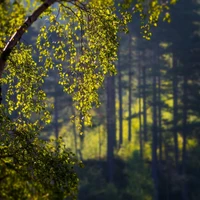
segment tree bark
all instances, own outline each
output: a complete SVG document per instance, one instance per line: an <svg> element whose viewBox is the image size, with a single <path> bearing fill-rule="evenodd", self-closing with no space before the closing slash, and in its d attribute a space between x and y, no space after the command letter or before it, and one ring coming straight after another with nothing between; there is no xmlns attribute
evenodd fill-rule
<svg viewBox="0 0 200 200"><path fill-rule="evenodd" d="M142 134L143 136L142 131L142 113L141 98L141 67L142 66L138 65L138 69L139 67L138 71L139 75L138 76L138 90L139 106L139 139L140 143L139 141L140 145L140 158L143 159L143 139Z"/></svg>
<svg viewBox="0 0 200 200"><path fill-rule="evenodd" d="M99 160L101 160L101 148L102 144L101 133L101 125L99 125L98 130L99 134L98 132L99 138L97 139L99 139L98 143L99 147Z"/></svg>
<svg viewBox="0 0 200 200"><path fill-rule="evenodd" d="M0 56L0 79L1 79L5 66L7 60L12 51L28 28L36 21L41 14L53 4L57 1L55 0L47 0L42 4L27 18L23 24L11 37L5 46ZM1 80L0 83L0 105L2 102L2 91Z"/></svg>
<svg viewBox="0 0 200 200"><path fill-rule="evenodd" d="M74 142L74 146L76 155L78 155L77 141L77 137L76 126L76 120L74 120L73 127ZM71 107L72 114L75 118L76 113L75 115L75 110L73 106L73 104Z"/></svg>
<svg viewBox="0 0 200 200"><path fill-rule="evenodd" d="M173 128L174 144L175 161L176 168L178 173L178 166L179 154L178 143L177 128L178 118L177 120L178 116L178 84L176 68L177 68L177 60L175 55L173 55L173 84L172 82L173 86Z"/></svg>
<svg viewBox="0 0 200 200"><path fill-rule="evenodd" d="M188 83L187 76L188 75L184 74L183 87L183 125L182 129L183 139L182 158L182 168L181 172L182 174L185 178L183 182L182 193L182 200L188 200L188 195L186 179L186 161L187 157L186 153L187 149L186 150L187 140L187 114L188 116L187 109L187 85Z"/></svg>
<svg viewBox="0 0 200 200"><path fill-rule="evenodd" d="M152 173L154 184L154 200L158 200L159 197L158 192L158 181L157 158L157 108L156 104L157 98L156 78L156 67L154 63L152 68L153 76L153 119L152 136L153 136L152 139L153 140L152 143Z"/></svg>
<svg viewBox="0 0 200 200"><path fill-rule="evenodd" d="M85 129L85 125L84 121L83 116L84 115L80 114L80 118L81 128L79 136L80 140L80 152L82 152L84 145L84 137L85 137L84 133Z"/></svg>
<svg viewBox="0 0 200 200"><path fill-rule="evenodd" d="M119 48L118 59L118 88L119 104L119 149L123 142L123 106L122 91L122 85L121 76L122 78L121 69L121 65L120 54L120 50Z"/></svg>
<svg viewBox="0 0 200 200"><path fill-rule="evenodd" d="M56 86L55 84L54 99L54 124L55 136L57 140L59 136L58 118L58 98L56 92Z"/></svg>
<svg viewBox="0 0 200 200"><path fill-rule="evenodd" d="M0 104L2 104L2 86L0 81Z"/></svg>
<svg viewBox="0 0 200 200"><path fill-rule="evenodd" d="M107 110L106 108L107 116L107 156L108 174L108 180L109 182L113 182L114 161L114 148L116 144L116 119L115 114L116 110L115 105L115 77L113 76L109 77L108 76L106 83L107 101Z"/></svg>
<svg viewBox="0 0 200 200"><path fill-rule="evenodd" d="M9 56L13 49L17 44L21 38L22 36L31 25L37 20L39 16L53 4L57 1L55 0L47 0L42 4L28 17L27 18L21 27L12 35L10 39L7 43L0 56L0 79L2 76L2 74L5 67L5 64Z"/></svg>
<svg viewBox="0 0 200 200"><path fill-rule="evenodd" d="M162 145L163 141L161 140L163 140L162 135L162 110L161 101L162 103L161 96L161 73L159 68L158 77L158 126L159 142L159 160L161 161L163 157Z"/></svg>
<svg viewBox="0 0 200 200"><path fill-rule="evenodd" d="M142 80L143 82L142 89L143 105L143 124L144 140L146 141L148 140L147 135L147 118L146 103L146 67L144 66L142 66Z"/></svg>
<svg viewBox="0 0 200 200"><path fill-rule="evenodd" d="M128 109L129 114L128 123L128 141L130 142L132 137L131 128L131 123L132 119L131 117L132 111L131 113L132 101L132 69L131 62L132 64L131 58L132 48L131 44L132 46L131 42L132 38L130 33L129 36L129 90Z"/></svg>

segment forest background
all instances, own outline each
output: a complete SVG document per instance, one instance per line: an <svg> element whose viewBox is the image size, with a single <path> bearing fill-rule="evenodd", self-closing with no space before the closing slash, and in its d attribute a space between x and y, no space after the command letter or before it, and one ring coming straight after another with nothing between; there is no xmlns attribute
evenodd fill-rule
<svg viewBox="0 0 200 200"><path fill-rule="evenodd" d="M160 199L165 200L193 200L200 199L199 185L200 171L200 152L199 143L200 123L199 119L200 111L199 103L200 91L199 78L200 74L199 65L199 46L200 42L199 17L199 1L181 1L170 7L170 17L165 13L165 20L171 23L162 22L162 18L152 22L155 27L150 31L141 23L139 14L134 14L132 20L128 25L128 33L119 32L120 42L116 60L117 76L107 76L102 89L97 92L101 103L98 108L93 108L90 112L92 125L85 120L84 115L79 113L74 106L71 96L64 93L62 86L58 84L59 67L54 71L50 71L45 79L44 84L40 86L47 94L46 100L48 105L53 104L48 110L52 116L52 122L41 131L39 138L45 141L58 140L62 141L67 156L73 152L79 160L83 161L85 167L76 169L80 180L78 188L78 199L82 200L99 199L154 200ZM33 24L21 40L22 45L31 45L36 49L35 39L46 21L41 19ZM12 187L13 183L19 184L19 179L15 177L8 181L6 187L2 186L2 198L7 195L7 199L22 199L23 194L17 194L21 186ZM55 183L47 188L39 188L38 190L45 194L43 198L49 198L44 191L52 190L52 199L62 199L62 192L52 189ZM70 187L70 194L76 190L74 185L69 183ZM67 179L73 181L77 178L73 170L73 176ZM51 34L51 41L57 40L57 35ZM3 88L3 94L10 91L8 86ZM15 120L17 113L11 113L11 118ZM57 155L61 150L57 148L61 145L56 142ZM72 165L77 162L72 153ZM31 193L37 198L37 189ZM0 147L4 150L4 137ZM3 163L0 167L2 173L5 167ZM9 189L10 193L6 194L9 186L15 190ZM40 169L41 165L37 165L35 169ZM5 181L3 175L0 181ZM3 153L0 158L4 160ZM8 163L5 168L10 168ZM51 161L46 158L45 162ZM19 175L25 177L27 174ZM49 117L45 118L49 122ZM12 100L18 97L14 96ZM39 175L43 174L42 170Z"/></svg>

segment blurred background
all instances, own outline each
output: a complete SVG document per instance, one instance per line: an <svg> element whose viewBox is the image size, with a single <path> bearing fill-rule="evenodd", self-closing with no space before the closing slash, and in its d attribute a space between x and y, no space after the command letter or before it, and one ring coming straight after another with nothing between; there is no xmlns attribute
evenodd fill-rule
<svg viewBox="0 0 200 200"><path fill-rule="evenodd" d="M52 123L46 127L40 137L46 140L62 137L66 147L71 149L86 166L78 171L80 180L78 200L85 200L196 200L200 199L200 80L200 2L196 0L181 0L171 10L171 23L159 21L158 26L153 29L151 40L144 39L141 34L139 16L134 15L132 21L129 25L129 33L118 35L121 39L118 54L118 61L116 65L118 72L116 76L107 77L104 87L99 92L101 104L99 108L95 108L91 111L92 117L92 127L82 123L82 135L75 124L70 121L71 116L76 114L71 97L63 93L62 87L57 84L58 77L55 71L49 74L45 82L44 88L49 98L49 102L55 106L50 110L53 116ZM40 27L41 20L30 30L33 40Z"/></svg>

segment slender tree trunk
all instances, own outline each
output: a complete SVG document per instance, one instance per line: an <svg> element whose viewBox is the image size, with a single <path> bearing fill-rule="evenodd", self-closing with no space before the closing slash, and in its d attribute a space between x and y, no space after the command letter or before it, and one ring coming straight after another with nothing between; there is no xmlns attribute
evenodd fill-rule
<svg viewBox="0 0 200 200"><path fill-rule="evenodd" d="M139 135L140 151L140 158L143 159L143 144L142 129L142 112L141 97L141 67L139 64L138 71L139 72L138 79L138 90L139 106Z"/></svg>
<svg viewBox="0 0 200 200"><path fill-rule="evenodd" d="M162 135L162 109L161 102L162 104L161 95L161 73L159 68L158 79L158 126L159 142L159 160L161 161L163 157L162 144L162 138L163 140Z"/></svg>
<svg viewBox="0 0 200 200"><path fill-rule="evenodd" d="M178 173L178 163L179 157L178 140L177 128L178 118L178 83L177 70L176 72L177 66L177 60L175 55L173 55L173 128L174 144L175 161L176 168Z"/></svg>
<svg viewBox="0 0 200 200"><path fill-rule="evenodd" d="M2 104L2 99L3 101L2 96L2 84L0 82L0 104Z"/></svg>
<svg viewBox="0 0 200 200"><path fill-rule="evenodd" d="M99 131L98 129L99 135L99 160L101 160L101 149L102 145L101 132L101 126L99 124Z"/></svg>
<svg viewBox="0 0 200 200"><path fill-rule="evenodd" d="M132 50L132 43L131 45L132 37L130 33L129 35L129 95L128 110L129 114L128 125L128 141L130 142L132 137L131 128L131 123L132 119L131 117L132 111L131 113L132 101L132 73L131 58L132 54L131 56Z"/></svg>
<svg viewBox="0 0 200 200"><path fill-rule="evenodd" d="M122 78L121 69L121 65L120 54L120 50L119 48L118 59L118 88L119 104L119 149L123 142L123 106L122 91L122 85L121 76Z"/></svg>
<svg viewBox="0 0 200 200"><path fill-rule="evenodd" d="M158 200L159 197L158 192L158 181L157 158L157 108L156 104L157 98L156 78L156 66L154 65L152 70L153 74L153 119L152 136L153 136L152 139L153 140L152 143L152 173L154 184L154 200Z"/></svg>
<svg viewBox="0 0 200 200"><path fill-rule="evenodd" d="M147 118L146 103L146 68L144 65L142 68L142 76L143 84L142 89L143 105L143 126L144 136L144 140L146 141L148 140L147 135Z"/></svg>
<svg viewBox="0 0 200 200"><path fill-rule="evenodd" d="M79 136L80 140L80 152L82 155L82 152L84 144L84 140L85 134L84 136L85 126L83 116L84 115L80 114L80 118L81 128Z"/></svg>
<svg viewBox="0 0 200 200"><path fill-rule="evenodd" d="M183 140L182 157L182 170L181 172L184 177L186 177L186 169L187 151L186 147L187 143L187 114L188 116L187 109L187 85L188 83L187 76L188 75L184 74L183 87L183 128L182 132L183 136ZM187 185L186 180L183 181L182 194L182 200L188 200L188 196Z"/></svg>
<svg viewBox="0 0 200 200"><path fill-rule="evenodd" d="M54 93L54 131L56 139L58 139L59 135L58 118L58 101L57 92L56 87L57 89L56 84L55 82Z"/></svg>
<svg viewBox="0 0 200 200"><path fill-rule="evenodd" d="M113 182L114 161L114 148L116 144L116 119L115 114L116 110L115 105L115 77L113 76L107 78L106 86L107 98L107 110L106 108L107 116L107 156L108 174L108 180L109 182Z"/></svg>
<svg viewBox="0 0 200 200"><path fill-rule="evenodd" d="M56 83L57 78L55 74L54 78L55 82L54 83L54 131L55 137L57 141L56 142L56 147L59 151L59 145L58 140L59 136L59 132L58 117L59 119L58 112L58 103L57 88L57 84L56 86L57 82Z"/></svg>
<svg viewBox="0 0 200 200"><path fill-rule="evenodd" d="M74 119L73 128L74 142L74 146L76 155L78 155L77 141L77 135L76 126L76 122ZM71 106L72 115L75 117L75 110L73 106Z"/></svg>

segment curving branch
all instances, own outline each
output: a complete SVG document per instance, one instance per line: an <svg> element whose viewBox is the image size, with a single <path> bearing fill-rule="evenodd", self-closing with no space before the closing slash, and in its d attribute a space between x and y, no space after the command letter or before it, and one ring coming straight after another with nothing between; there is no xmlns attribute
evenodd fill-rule
<svg viewBox="0 0 200 200"><path fill-rule="evenodd" d="M0 56L0 79L2 76L2 74L4 70L6 62L10 54L15 46L16 46L20 39L28 28L37 20L39 16L53 4L58 1L56 0L45 0L32 14L32 15L28 17L20 28L12 35L10 39L7 43Z"/></svg>

